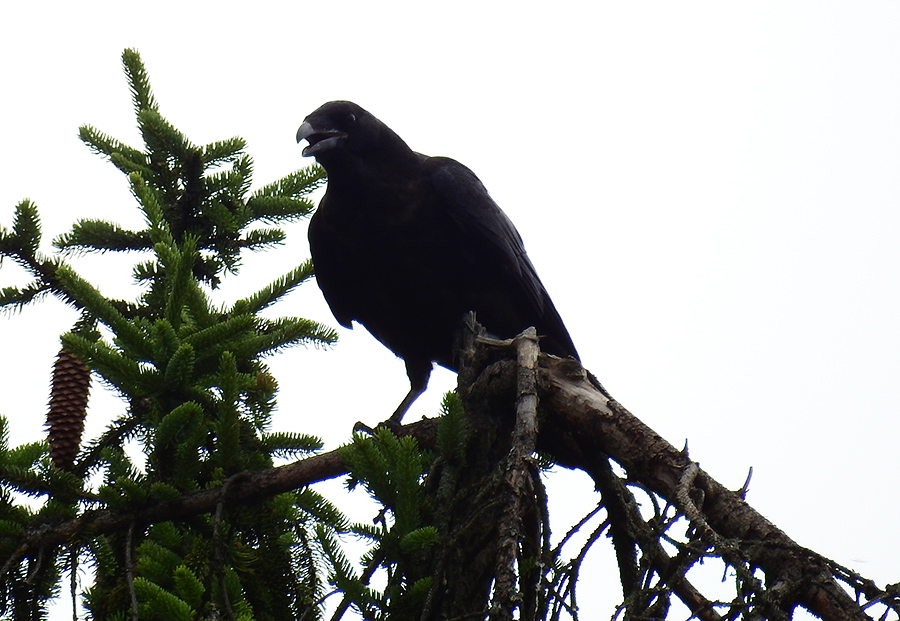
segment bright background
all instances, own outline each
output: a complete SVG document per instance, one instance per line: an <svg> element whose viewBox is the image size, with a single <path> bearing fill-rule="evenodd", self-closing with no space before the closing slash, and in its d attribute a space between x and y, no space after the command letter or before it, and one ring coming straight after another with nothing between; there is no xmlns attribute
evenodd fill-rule
<svg viewBox="0 0 900 621"><path fill-rule="evenodd" d="M44 221L45 246L77 218L103 218L136 228L141 221L123 175L79 143L76 128L86 123L137 147L140 143L119 55L126 46L140 50L164 116L197 144L242 135L256 163L256 187L308 164L293 136L304 116L326 100L351 99L371 110L421 153L451 156L472 167L516 225L588 368L625 406L678 447L688 440L692 457L723 484L737 490L753 466L749 502L797 541L882 583L900 581L897 492L900 389L900 175L900 6L895 2L555 2L551 3L195 2L21 2L5 6L0 24L0 115L4 125L0 164L0 224L10 227L14 205L27 196L37 202ZM346 440L354 421L378 422L391 412L408 388L402 363L360 328L346 331L333 351L295 349L271 360L281 388L277 427L319 434L331 449ZM75 315L54 299L0 319L0 412L13 419L12 443L35 440L42 432L52 360ZM233 301L308 257L304 225L295 226L284 249L246 259L241 282L228 282L216 299ZM128 261L87 256L72 262L109 295L134 297ZM555 512L574 517L597 501L586 478L554 473ZM615 575L593 579L581 600L585 614L607 619L620 596ZM336 326L314 283L276 308L280 314L305 316ZM123 405L95 386L87 433L94 438ZM430 415L456 377L443 370L406 419ZM22 271L8 261L0 269L0 286L24 283ZM608 567L612 554L599 547L597 563ZM66 619L67 602L52 617Z"/></svg>

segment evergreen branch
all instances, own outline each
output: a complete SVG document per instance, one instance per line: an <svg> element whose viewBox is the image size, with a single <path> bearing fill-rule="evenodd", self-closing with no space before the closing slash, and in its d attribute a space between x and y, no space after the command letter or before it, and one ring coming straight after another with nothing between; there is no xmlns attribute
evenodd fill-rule
<svg viewBox="0 0 900 621"><path fill-rule="evenodd" d="M41 475L32 469L10 465L0 468L0 478L2 478L2 486L28 496L35 497L47 494L51 491L46 485Z"/></svg>
<svg viewBox="0 0 900 621"><path fill-rule="evenodd" d="M108 158L119 168L128 174L138 171L149 175L150 170L147 166L147 158L144 153L125 144L101 132L92 126L84 125L79 128L79 137L91 150L100 155ZM118 161L112 158L117 154L121 157Z"/></svg>
<svg viewBox="0 0 900 621"><path fill-rule="evenodd" d="M135 112L139 114L142 110L155 110L157 105L149 83L149 79L142 61L137 51L131 48L124 50L122 57L122 63L128 78L129 86L132 92L132 96Z"/></svg>
<svg viewBox="0 0 900 621"><path fill-rule="evenodd" d="M283 231L279 229L255 229L248 232L245 236L239 243L239 247L245 248L256 251L266 249L280 244L285 240L285 235Z"/></svg>
<svg viewBox="0 0 900 621"><path fill-rule="evenodd" d="M242 174L232 166L231 168L218 171L212 174L206 175L205 180L206 187L211 197L221 197L227 199L232 199L236 196L240 196L236 189L241 187L244 181Z"/></svg>
<svg viewBox="0 0 900 621"><path fill-rule="evenodd" d="M212 357L218 359L222 351L230 348L234 341L245 338L247 333L255 324L256 320L251 314L240 314L183 337L182 342L191 346L203 360Z"/></svg>
<svg viewBox="0 0 900 621"><path fill-rule="evenodd" d="M176 245L160 204L155 193L147 184L143 177L138 173L129 174L131 185L131 190L139 202L149 226L148 230L151 241L156 245L161 244L166 247L172 247Z"/></svg>
<svg viewBox="0 0 900 621"><path fill-rule="evenodd" d="M107 465L103 480L103 484L98 491L97 496L99 501L105 503L110 510L127 510L129 503L143 504L150 496L146 485L147 477L137 469L121 446L111 445L102 450L102 455Z"/></svg>
<svg viewBox="0 0 900 621"><path fill-rule="evenodd" d="M89 532L92 537L122 530L133 522L148 524L172 521L190 516L213 511L222 499L224 485L184 495L176 500L155 504L138 509L116 510L88 510L75 518L51 525L34 525L29 527L22 541L29 549L62 544ZM278 467L234 475L228 486L228 503L253 505L264 499L340 476L347 473L340 449ZM436 426L435 420L422 420L403 427L402 433L414 435L421 446L432 446Z"/></svg>
<svg viewBox="0 0 900 621"><path fill-rule="evenodd" d="M192 621L197 613L185 602L173 594L144 578L140 577L134 577L134 587L140 603L140 609L145 611L144 614L150 613L159 618L175 621Z"/></svg>
<svg viewBox="0 0 900 621"><path fill-rule="evenodd" d="M311 277L314 273L312 260L310 259L249 297L235 302L230 312L235 313L250 313L255 314L273 304Z"/></svg>
<svg viewBox="0 0 900 621"><path fill-rule="evenodd" d="M460 466L465 467L465 447L466 443L465 422L465 414L460 396L457 391L446 392L442 400L439 420L440 424L437 434L437 452L446 460L453 462L458 462Z"/></svg>
<svg viewBox="0 0 900 621"><path fill-rule="evenodd" d="M0 263L4 255L9 257L30 272L36 278L24 288L6 287L0 290L0 307L8 307L14 309L20 309L28 303L37 299L46 292L52 292L57 295L66 303L79 307L77 303L59 282L58 273L63 264L60 260L45 259L36 251L40 241L40 226L36 208L27 200L17 205L12 232L0 226Z"/></svg>
<svg viewBox="0 0 900 621"><path fill-rule="evenodd" d="M72 472L76 476L85 477L93 468L97 467L101 454L112 446L122 446L125 441L134 437L139 424L136 416L133 411L130 415L121 417L113 421L99 438L85 445L81 455Z"/></svg>
<svg viewBox="0 0 900 621"><path fill-rule="evenodd" d="M358 482L362 481L370 495L389 508L395 505L394 499L396 495L392 485L389 470L389 463L386 453L378 448L374 440L359 433L354 433L352 444L343 448L345 461L348 465L350 472L349 486L355 486Z"/></svg>
<svg viewBox="0 0 900 621"><path fill-rule="evenodd" d="M358 434L354 435L353 444L345 448L345 458L350 468L352 477L362 481L370 495L394 513L394 524L390 535L396 540L423 526L420 522L420 509L424 500L421 482L425 467L424 459L414 438L407 436L399 438L388 429L379 428L372 437L365 437Z"/></svg>
<svg viewBox="0 0 900 621"><path fill-rule="evenodd" d="M332 619L341 619L344 612L351 602L358 602L364 599L364 590L362 582L350 563L340 546L333 532L321 525L317 525L316 530L317 539L327 560L332 567L330 581L339 591L344 593L343 599Z"/></svg>
<svg viewBox="0 0 900 621"><path fill-rule="evenodd" d="M53 242L54 246L63 251L77 249L104 251L146 250L152 248L148 232L137 232L124 229L113 223L99 220L82 220L75 223L71 231L60 235Z"/></svg>
<svg viewBox="0 0 900 621"><path fill-rule="evenodd" d="M173 577L175 582L177 594L184 599L192 608L200 608L202 605L202 599L205 589L202 581L189 568L182 564L176 569Z"/></svg>
<svg viewBox="0 0 900 621"><path fill-rule="evenodd" d="M72 299L60 285L57 274L62 262L44 259L38 252L41 237L39 217L35 206L27 199L18 204L15 210L13 229L9 231L0 226L0 262L4 255L10 257L33 275L36 279L25 288L7 287L0 292L0 306L8 306L19 309L45 292L51 291L57 294L67 303L73 303Z"/></svg>
<svg viewBox="0 0 900 621"><path fill-rule="evenodd" d="M90 367L89 368L125 395L134 396L139 389L147 394L157 387L158 382L154 378L158 376L156 372L143 368L139 363L123 354L102 341L92 341L72 333L61 336L62 344Z"/></svg>
<svg viewBox="0 0 900 621"><path fill-rule="evenodd" d="M234 187L237 196L243 197L249 190L252 182L253 166L253 159L247 154L242 154L235 161L233 169L238 175L237 179L238 183Z"/></svg>
<svg viewBox="0 0 900 621"><path fill-rule="evenodd" d="M0 261L4 255L9 257L36 275L40 276L39 263L37 249L40 242L40 225L36 210L30 201L26 199L18 204L15 210L13 227L11 231L0 226Z"/></svg>
<svg viewBox="0 0 900 621"><path fill-rule="evenodd" d="M307 198L286 196L253 196L248 200L247 205L255 218L273 222L286 220L290 221L307 216L314 210L314 203Z"/></svg>
<svg viewBox="0 0 900 621"><path fill-rule="evenodd" d="M148 178L152 178L153 172L149 167L144 164L146 157L143 153L138 152L140 159L129 157L125 154L121 152L115 152L110 155L109 159L113 164L127 175L136 172Z"/></svg>
<svg viewBox="0 0 900 621"><path fill-rule="evenodd" d="M203 215L222 232L233 235L244 223L238 224L239 220L233 212L219 200L211 198L203 206Z"/></svg>
<svg viewBox="0 0 900 621"><path fill-rule="evenodd" d="M0 478L4 485L10 485L15 486L16 491L34 496L47 493L48 488L44 479L36 469L38 463L48 450L45 442L41 441L26 444L4 451L0 457Z"/></svg>
<svg viewBox="0 0 900 621"><path fill-rule="evenodd" d="M322 442L319 438L310 435L286 432L263 434L261 438L262 446L268 451L272 452L273 456L285 458L286 457L296 457L298 454L315 452L322 449Z"/></svg>
<svg viewBox="0 0 900 621"><path fill-rule="evenodd" d="M215 426L217 449L216 458L224 472L232 472L239 468L241 453L239 449L240 443L240 437L238 404L241 392L241 378L234 355L230 351L226 351L221 354L219 361L219 385L221 396L216 405L217 420Z"/></svg>
<svg viewBox="0 0 900 621"><path fill-rule="evenodd" d="M274 182L267 184L253 193L251 199L259 197L283 197L300 198L310 193L325 183L326 177L324 169L316 163L307 167L294 172Z"/></svg>
<svg viewBox="0 0 900 621"><path fill-rule="evenodd" d="M139 128L150 155L151 162L155 161L161 163L167 161L170 157L174 157L180 162L186 161L192 153L196 152L197 148L188 141L186 137L164 118L159 113L155 108L141 110L137 115Z"/></svg>
<svg viewBox="0 0 900 621"><path fill-rule="evenodd" d="M244 196L249 189L252 177L253 163L249 155L241 154L234 161L231 168L206 176L206 186L210 196L227 196L230 200L225 202L234 202L235 198Z"/></svg>
<svg viewBox="0 0 900 621"><path fill-rule="evenodd" d="M234 267L229 265L224 259L219 256L209 256L207 257L201 256L198 261L195 267L195 274L198 279L214 289L221 283L221 279L219 275L224 269L230 269L233 271Z"/></svg>
<svg viewBox="0 0 900 621"><path fill-rule="evenodd" d="M133 278L138 281L155 281L161 274L160 266L157 261L150 260L136 263L132 271Z"/></svg>
<svg viewBox="0 0 900 621"><path fill-rule="evenodd" d="M189 383L193 377L196 359L194 349L190 344L184 343L176 349L176 350L168 361L163 374L163 379L164 383L170 390L174 388L180 388Z"/></svg>
<svg viewBox="0 0 900 621"><path fill-rule="evenodd" d="M347 519L337 507L319 493L309 487L303 487L293 491L293 504L303 511L315 517L318 521L327 525L337 531L346 531L348 527Z"/></svg>
<svg viewBox="0 0 900 621"><path fill-rule="evenodd" d="M286 317L273 320L266 320L260 319L261 333L239 344L235 351L241 355L263 356L274 353L286 347L302 343L312 343L316 345L325 345L334 343L337 339L337 333L333 330L327 328L316 322L307 319Z"/></svg>
<svg viewBox="0 0 900 621"><path fill-rule="evenodd" d="M35 257L41 240L41 230L39 218L36 207L31 201L26 199L20 202L15 209L14 221L11 238L15 240L15 242L23 255L31 257Z"/></svg>
<svg viewBox="0 0 900 621"><path fill-rule="evenodd" d="M180 249L160 243L156 244L155 249L165 269L167 293L165 317L174 327L180 327L183 322L183 312L186 308L200 325L207 325L211 320L209 302L194 275L194 268L200 257L196 247L198 241L196 236L187 234Z"/></svg>
<svg viewBox="0 0 900 621"><path fill-rule="evenodd" d="M11 287L5 287L0 290L0 308L16 311L21 309L30 302L35 301L50 291L50 287L44 283L36 281L23 288Z"/></svg>
<svg viewBox="0 0 900 621"><path fill-rule="evenodd" d="M133 351L139 360L149 360L152 353L152 346L147 336L138 326L135 322L125 316L106 298L94 287L66 266L60 266L57 271L57 275L63 288L77 305L86 310L110 328L122 345Z"/></svg>
<svg viewBox="0 0 900 621"><path fill-rule="evenodd" d="M198 447L207 432L204 425L204 410L197 402L185 401L164 415L156 429L154 450L151 459L156 455L159 468L164 468L171 476L170 480L175 484L175 488L181 490L197 489L196 470L198 463ZM172 495L166 492L166 496Z"/></svg>
<svg viewBox="0 0 900 621"><path fill-rule="evenodd" d="M237 157L246 146L245 139L238 137L234 137L229 139L221 141L217 141L204 146L202 150L204 163L206 167L214 167Z"/></svg>
<svg viewBox="0 0 900 621"><path fill-rule="evenodd" d="M180 345L180 341L171 323L164 319L157 319L150 328L154 352L153 361L157 368L162 368L171 357Z"/></svg>

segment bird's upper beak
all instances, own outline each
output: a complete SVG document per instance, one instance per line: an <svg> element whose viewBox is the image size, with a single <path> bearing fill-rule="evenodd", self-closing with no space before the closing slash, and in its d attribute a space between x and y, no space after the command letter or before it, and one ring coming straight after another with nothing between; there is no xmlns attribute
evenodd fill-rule
<svg viewBox="0 0 900 621"><path fill-rule="evenodd" d="M339 142L347 137L346 133L331 129L316 129L309 121L304 121L297 131L296 137L298 143L305 139L309 144L302 151L302 156L312 156L335 147Z"/></svg>

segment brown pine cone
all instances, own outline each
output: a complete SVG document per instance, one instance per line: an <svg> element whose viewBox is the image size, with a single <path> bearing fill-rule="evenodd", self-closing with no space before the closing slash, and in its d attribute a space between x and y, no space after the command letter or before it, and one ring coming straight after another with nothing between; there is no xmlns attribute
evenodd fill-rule
<svg viewBox="0 0 900 621"><path fill-rule="evenodd" d="M48 435L51 459L56 467L66 470L71 469L80 446L81 437L83 432L90 385L90 372L84 363L67 350L63 348L58 354L53 370L51 395L47 417Z"/></svg>

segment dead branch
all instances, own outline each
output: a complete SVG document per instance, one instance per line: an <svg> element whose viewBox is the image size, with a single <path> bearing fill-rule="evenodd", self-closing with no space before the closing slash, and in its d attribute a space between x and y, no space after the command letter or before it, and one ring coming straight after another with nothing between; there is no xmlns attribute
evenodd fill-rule
<svg viewBox="0 0 900 621"><path fill-rule="evenodd" d="M869 618L837 583L826 559L800 546L743 500L740 494L728 490L691 461L687 455L670 444L626 410L622 405L600 393L577 362L541 355L538 377L544 421L538 447L549 452L564 466L592 470L598 450L616 460L632 478L677 506L680 511L690 517L701 538L714 547L733 546L720 552L740 554L749 566L761 568L766 575L767 592L776 596L771 605L788 612L799 604L826 621L844 621ZM682 483L687 472L691 479L689 488Z"/></svg>
<svg viewBox="0 0 900 621"><path fill-rule="evenodd" d="M506 505L499 525L494 594L490 620L495 621L503 619L512 619L517 603L514 596L516 581L516 565L519 560L519 543L524 534L523 514L526 510L526 503L536 497L530 468L538 431L537 407L538 403L535 372L540 351L535 328L530 328L512 340L516 347L517 366L516 422L512 436L512 444L505 467ZM524 590L524 576L520 574L519 581Z"/></svg>

